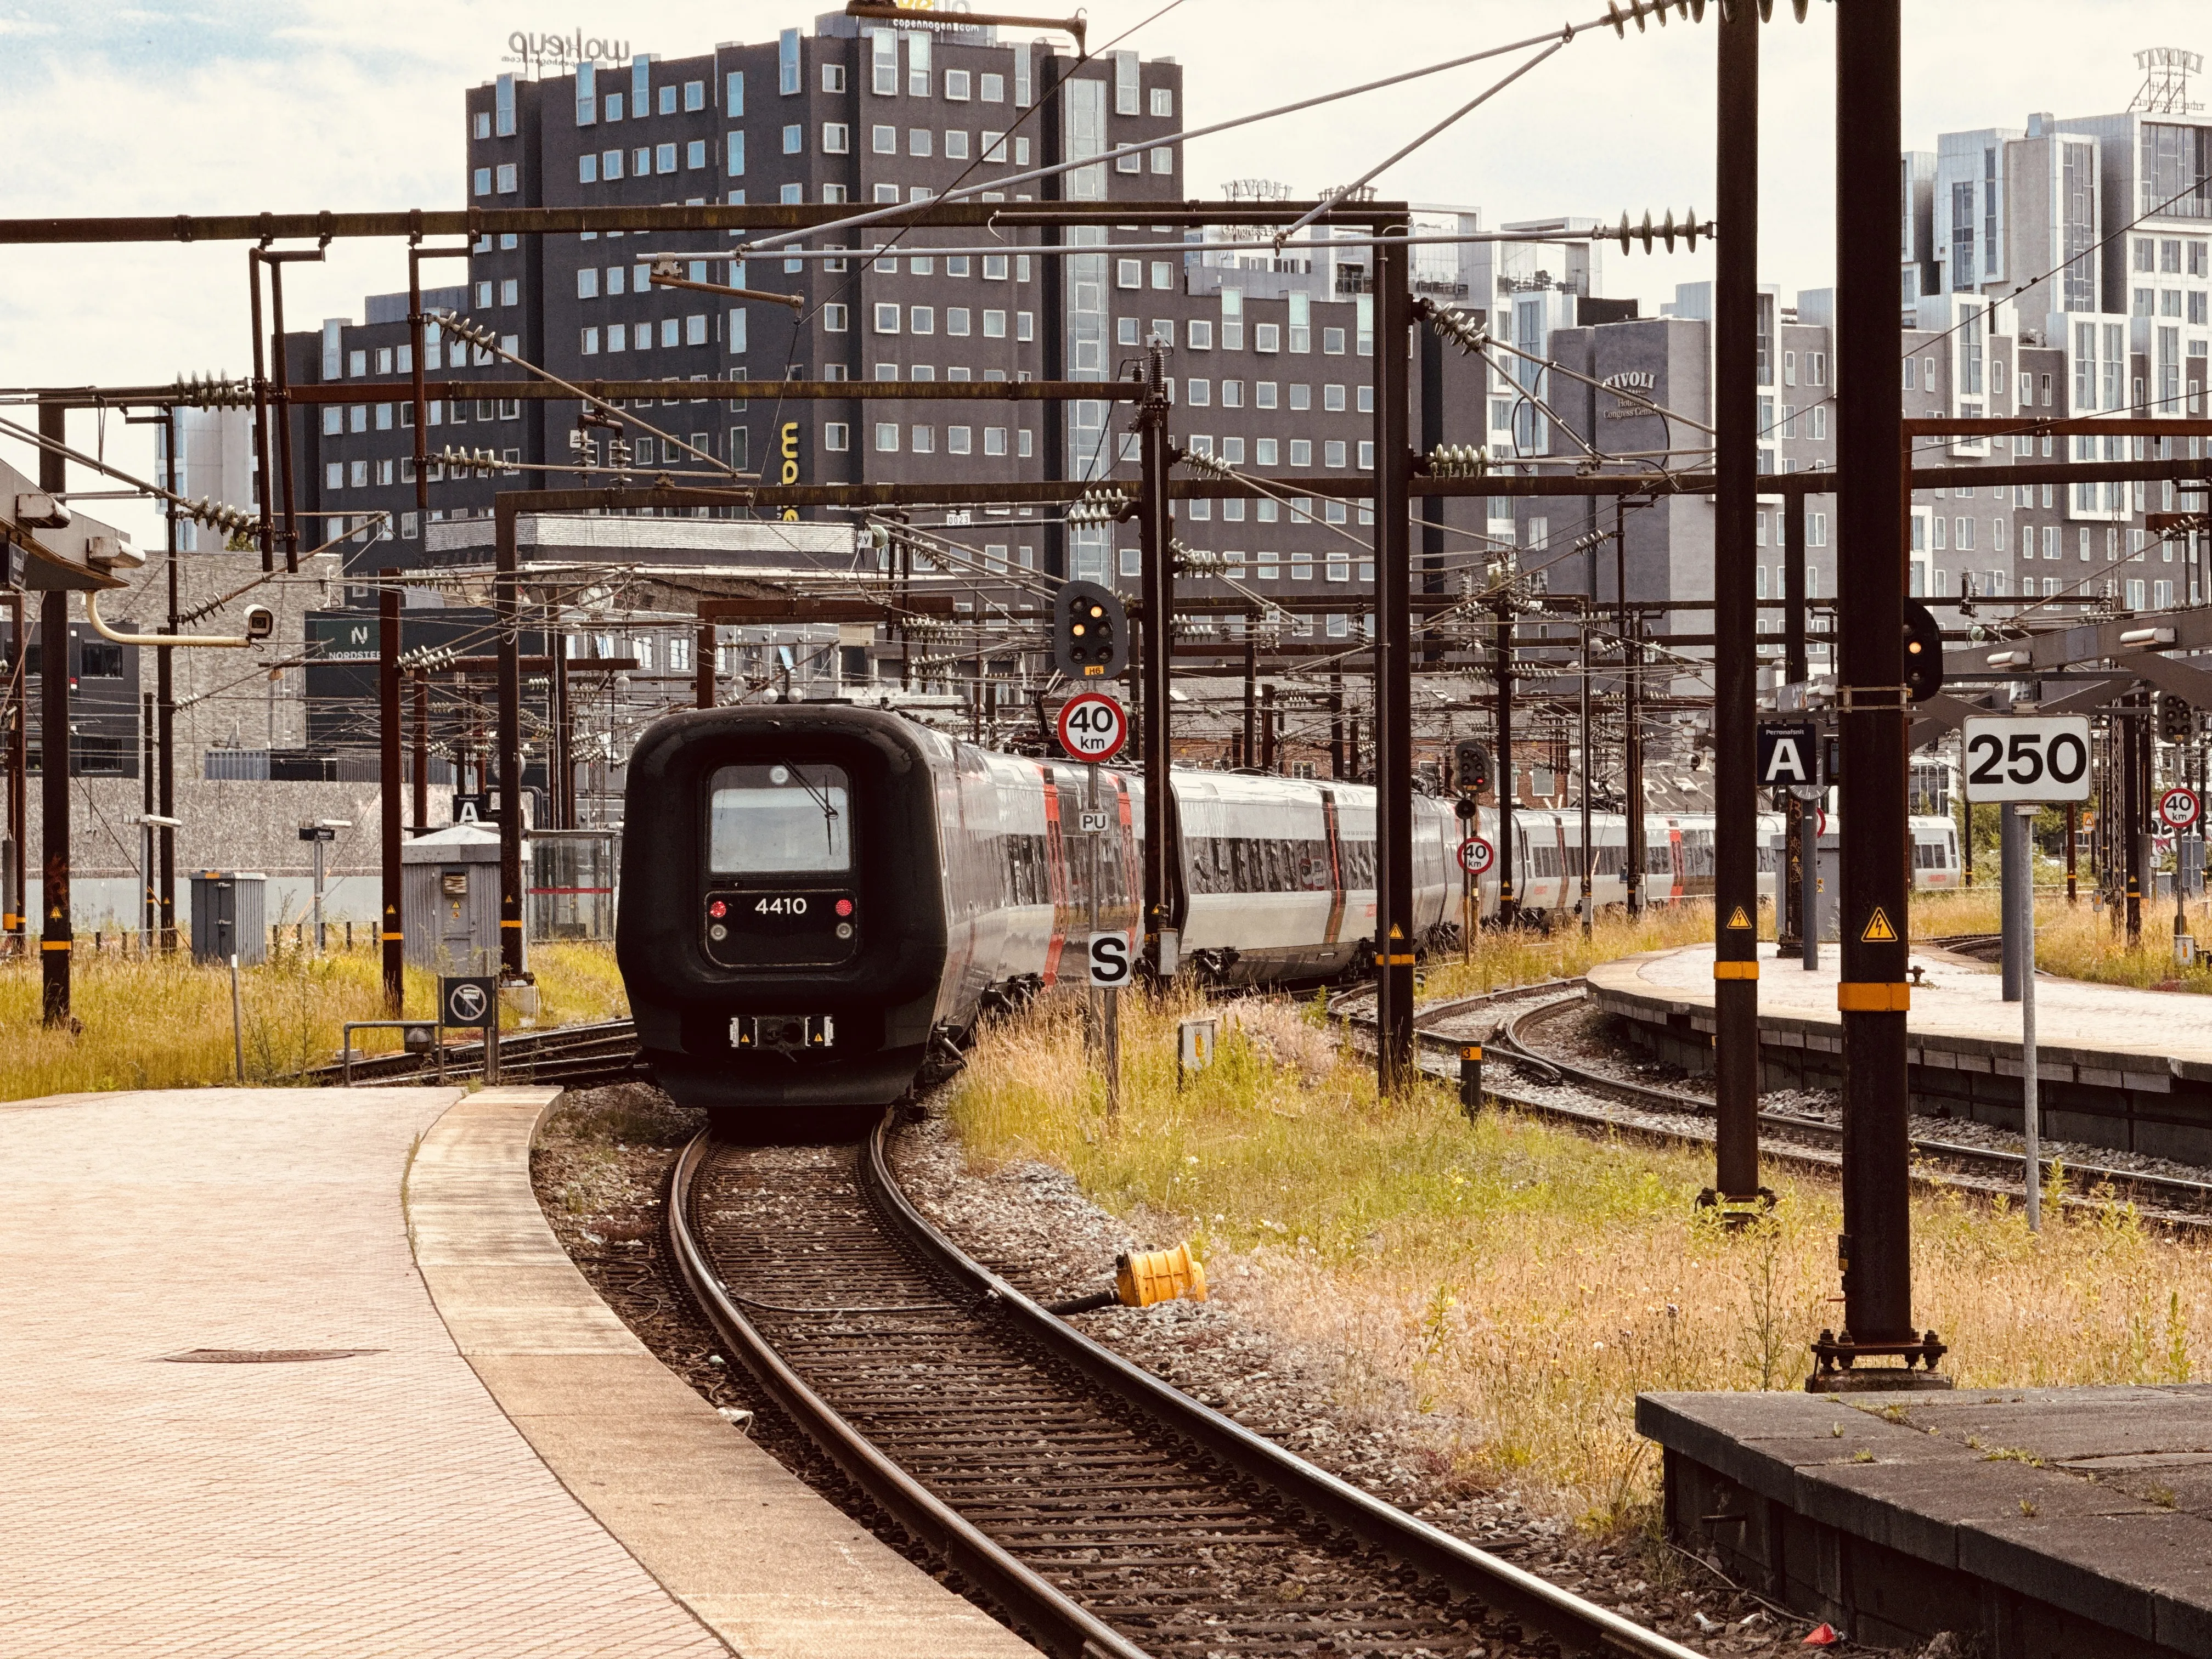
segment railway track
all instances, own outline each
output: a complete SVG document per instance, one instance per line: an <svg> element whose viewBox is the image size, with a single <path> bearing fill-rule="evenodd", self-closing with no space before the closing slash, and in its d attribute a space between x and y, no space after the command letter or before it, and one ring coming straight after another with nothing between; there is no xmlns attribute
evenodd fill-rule
<svg viewBox="0 0 2212 1659"><path fill-rule="evenodd" d="M804 1432L921 1543L1048 1651L1068 1659L1181 1659L1333 1652L1402 1656L1558 1650L1690 1659L1689 1650L1395 1510L1200 1404L1089 1339L959 1250L922 1217L897 1187L882 1125L859 1146L753 1148L695 1139L676 1164L666 1213L672 1257L709 1322Z"/></svg>
<svg viewBox="0 0 2212 1659"><path fill-rule="evenodd" d="M1442 1034L1432 1027L1490 1006L1514 1009L1485 1042L1486 1092L1522 1110L1585 1127L1676 1144L1711 1144L1714 1103L1701 1096L1619 1077L1534 1047L1531 1038L1542 1025L1582 1008L1582 981L1575 979L1460 1000L1424 1009L1416 1025L1417 1062L1430 1074L1456 1081L1458 1050L1467 1039ZM2151 1217L2165 1224L2191 1228L2212 1227L2212 1182L2070 1160L2063 1162L2069 1177L2139 1200ZM1919 1133L1910 1143L1920 1162L1914 1175L1923 1184L1960 1187L1983 1193L2018 1193L2026 1176L2026 1155ZM1796 1112L1761 1109L1761 1157L1834 1176L1840 1171L1841 1131L1826 1120ZM1499 1061L1551 1088L1541 1092L1493 1086L1491 1066ZM2095 1208L2103 1200L2069 1191L2064 1203ZM1636 1116L1604 1108L1605 1100L1629 1107ZM2045 1158L2045 1170L2063 1160Z"/></svg>
<svg viewBox="0 0 2212 1659"><path fill-rule="evenodd" d="M640 1060L634 1022L627 1018L501 1034L501 1080L509 1084L557 1084L565 1087L587 1087L647 1079ZM432 1055L400 1052L354 1059L351 1080L356 1083L422 1082L436 1077L439 1064ZM484 1044L479 1041L447 1043L442 1061L447 1076L464 1077L482 1073L485 1056ZM335 1063L305 1071L298 1079L304 1083L341 1084L346 1081L343 1066Z"/></svg>

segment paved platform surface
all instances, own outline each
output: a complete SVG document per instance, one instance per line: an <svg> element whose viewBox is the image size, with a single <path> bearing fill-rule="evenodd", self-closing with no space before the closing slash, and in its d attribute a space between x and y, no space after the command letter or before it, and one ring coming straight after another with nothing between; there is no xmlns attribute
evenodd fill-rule
<svg viewBox="0 0 2212 1659"><path fill-rule="evenodd" d="M137 1091L0 1107L0 1155L18 1238L0 1268L0 1653L49 1656L313 1654L714 1656L726 1649L571 1498L512 1427L456 1350L414 1270L399 1197L410 1146L459 1094L455 1090ZM169 1363L162 1357L193 1350L366 1349L349 1358L284 1364Z"/></svg>
<svg viewBox="0 0 2212 1659"><path fill-rule="evenodd" d="M2212 998L2039 976L2036 990L2039 1048L2146 1057L2157 1071L2212 1079ZM1996 969L1932 950L1914 952L1911 961L1924 969L1924 983L1913 987L1906 1026L1915 1038L1946 1039L2019 1045L2021 1006L2002 1000L2002 977ZM1662 1000L1709 1013L1713 1003L1713 948L1707 944L1633 956L1594 966L1587 975L1594 992ZM1836 1004L1839 952L1833 945L1824 947L1822 967L1809 973L1793 959L1777 960L1763 948L1758 984L1760 1016L1841 1028Z"/></svg>
<svg viewBox="0 0 2212 1659"><path fill-rule="evenodd" d="M526 1212L558 1256L527 1188L527 1129L550 1090L484 1091L441 1130L455 1089L132 1091L0 1105L0 1158L18 1237L0 1273L0 1653L43 1656L228 1655L658 1656L1027 1652L1016 1639L880 1547L775 1466L659 1367L623 1349L565 1258L546 1260L521 1223ZM850 1612L872 1551L923 1589L958 1639L907 1641ZM507 1126L489 1231L471 1235L459 1213L485 1171L465 1145L493 1119ZM165 1357L194 1350L360 1350L347 1358L289 1363L176 1363ZM673 1450L659 1436L677 1424L672 1388L706 1415ZM756 1583L716 1604L732 1569L709 1558L732 1542ZM417 1139L414 1224L426 1252L418 1273L402 1200ZM792 1525L799 1542L783 1557L761 1526Z"/></svg>
<svg viewBox="0 0 2212 1659"><path fill-rule="evenodd" d="M1833 1550L1776 1565L1793 1585L1891 1628L1939 1630L1947 1585L1982 1587L2161 1651L2212 1655L2212 1384L2157 1387L1982 1389L1871 1396L1863 1410L1838 1397L1793 1394L1669 1394L1638 1397L1638 1430L1668 1449L1675 1524L1713 1534L1716 1546L1755 1569L1769 1526L1723 1489L1683 1484L1671 1461L1680 1456L1808 1521L1935 1571L1918 1580L1894 1563L1836 1571ZM2078 1635L2057 1651L2114 1651ZM1748 1514L1749 1522L1722 1526L1723 1516Z"/></svg>
<svg viewBox="0 0 2212 1659"><path fill-rule="evenodd" d="M543 1091L484 1091L454 1105L427 1135L408 1175L409 1214L420 1270L456 1343L509 1418L568 1489L692 1613L748 1659L1031 1659L1036 1650L963 1599L953 1595L812 1491L737 1430L651 1354L597 1296L559 1244L533 1195L527 1160Z"/></svg>

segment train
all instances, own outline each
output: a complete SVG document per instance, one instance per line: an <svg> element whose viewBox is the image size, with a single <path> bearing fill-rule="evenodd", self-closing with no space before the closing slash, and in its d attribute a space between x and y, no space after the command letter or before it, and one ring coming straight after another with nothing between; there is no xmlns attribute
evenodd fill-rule
<svg viewBox="0 0 2212 1659"><path fill-rule="evenodd" d="M886 710L828 703L746 706L672 714L641 735L628 768L617 954L643 1054L657 1081L678 1103L770 1131L826 1112L879 1109L933 1069L951 1066L979 1018L1063 981L1086 981L1095 889L1097 931L1133 937L1138 926L1146 819L1142 777L1121 769L1084 766L985 750ZM1173 769L1169 902L1185 973L1219 987L1317 984L1358 977L1375 953L1376 789L1364 784L1181 767ZM1416 950L1456 944L1464 910L1490 920L1499 909L1498 870L1467 883L1455 854L1468 830L1496 843L1496 810L1464 823L1449 799L1412 797ZM1577 905L1583 854L1580 812L1515 809L1516 884L1523 916L1542 924ZM1713 825L1710 815L1652 813L1646 817L1645 894L1653 904L1682 902L1713 890ZM1626 818L1592 816L1593 894L1600 907L1625 901ZM1915 878L1924 887L1957 881L1956 828L1941 817L1913 820ZM1761 818L1760 887L1771 896L1781 817Z"/></svg>

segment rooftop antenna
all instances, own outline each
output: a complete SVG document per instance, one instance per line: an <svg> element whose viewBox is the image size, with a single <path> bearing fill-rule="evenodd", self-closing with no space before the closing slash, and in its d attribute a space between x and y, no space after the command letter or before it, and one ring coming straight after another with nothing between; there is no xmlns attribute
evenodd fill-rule
<svg viewBox="0 0 2212 1659"><path fill-rule="evenodd" d="M2202 73L2203 55L2178 48L2157 46L2134 53L2136 64L2145 72L2145 81L2129 106L2130 112L2168 114L2187 114L2204 108L2203 103L2191 100L2187 96L2191 75Z"/></svg>

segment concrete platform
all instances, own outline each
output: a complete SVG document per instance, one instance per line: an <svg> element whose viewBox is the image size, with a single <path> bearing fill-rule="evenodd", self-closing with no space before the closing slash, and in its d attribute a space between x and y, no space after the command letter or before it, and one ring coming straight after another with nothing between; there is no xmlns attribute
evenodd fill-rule
<svg viewBox="0 0 2212 1659"><path fill-rule="evenodd" d="M774 1463L637 1348L559 1253L527 1188L527 1133L551 1091L489 1091L465 1100L457 1090L223 1090L112 1094L0 1104L0 1153L19 1237L0 1272L0 1361L9 1383L0 1397L0 1652L46 1655L664 1655L1025 1654L1025 1645L875 1541Z"/></svg>
<svg viewBox="0 0 2212 1659"><path fill-rule="evenodd" d="M2037 995L2040 1088L2045 1136L2212 1165L2212 998L2038 977ZM1924 981L1913 988L1908 1017L1910 1081L1915 1110L2022 1128L2020 1006L2002 1001L2002 978L1996 969L1932 949L1912 953ZM1632 1038L1660 1057L1696 1072L1710 1071L1713 1015L1712 946L1698 945L1628 957L1593 967L1588 976L1593 1003L1626 1021ZM1818 971L1762 952L1759 984L1762 1087L1836 1088L1841 1083L1841 1019L1836 1007L1838 951L1831 945Z"/></svg>
<svg viewBox="0 0 2212 1659"><path fill-rule="evenodd" d="M1981 1638L1983 1659L2143 1659L2212 1656L2212 1385L1992 1390L1869 1397L1860 1404L1798 1393L1643 1395L1637 1401L1638 1430L1663 1447L1667 1521L1673 1535L1765 1595L1834 1625L1856 1644L1914 1650L1943 1630Z"/></svg>

